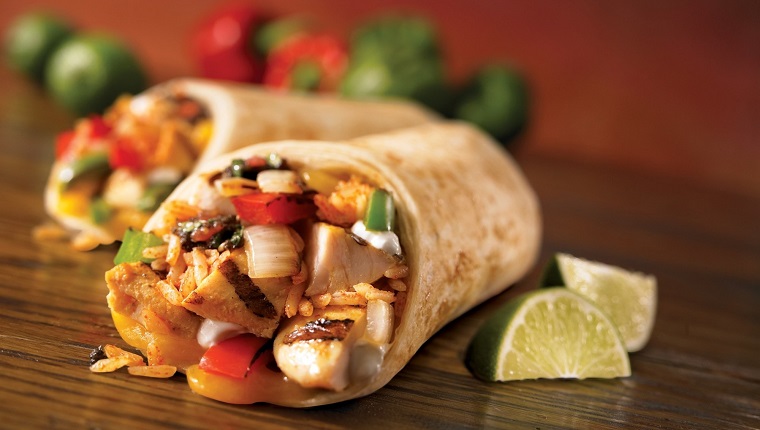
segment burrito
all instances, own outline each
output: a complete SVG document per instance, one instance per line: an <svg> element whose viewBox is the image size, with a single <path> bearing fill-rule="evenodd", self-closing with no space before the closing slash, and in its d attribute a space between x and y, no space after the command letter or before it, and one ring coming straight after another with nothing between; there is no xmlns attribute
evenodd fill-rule
<svg viewBox="0 0 760 430"><path fill-rule="evenodd" d="M107 300L117 330L127 343L145 353L149 366L173 366L185 374L193 392L224 402L243 404L261 402L293 407L307 407L328 404L368 395L387 384L429 338L451 320L510 286L528 271L538 255L541 227L538 201L528 182L506 151L487 136L464 123L440 122L339 142L290 140L250 146L205 162L164 201L142 231L128 231L115 260L116 266L106 273Z"/></svg>
<svg viewBox="0 0 760 430"><path fill-rule="evenodd" d="M350 101L328 96L287 94L244 85L189 79L180 79L160 85L134 97L122 97L102 115L80 119L73 131L61 133L56 141L56 158L45 190L45 206L49 215L72 233L75 249L86 250L121 239L127 227L141 228L164 198L201 162L232 150L260 142L287 139L341 140L429 122L436 117L430 111L408 102L396 101Z"/></svg>

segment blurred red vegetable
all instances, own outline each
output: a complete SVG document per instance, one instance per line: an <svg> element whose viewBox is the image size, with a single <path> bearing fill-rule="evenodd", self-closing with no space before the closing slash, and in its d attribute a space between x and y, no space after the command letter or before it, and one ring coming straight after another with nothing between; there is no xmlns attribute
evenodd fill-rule
<svg viewBox="0 0 760 430"><path fill-rule="evenodd" d="M194 33L192 39L192 54L202 76L213 79L217 79L244 82L260 82L263 69L262 61L257 57L254 45L256 29L265 21L264 15L256 8L249 5L227 5L215 11L202 21Z"/></svg>
<svg viewBox="0 0 760 430"><path fill-rule="evenodd" d="M283 89L294 89L308 91L314 90L323 91L335 91L338 87L348 64L347 46L339 39L330 35L318 34L298 34L287 39L271 51L267 59L267 66L264 78L264 84L271 87Z"/></svg>
<svg viewBox="0 0 760 430"><path fill-rule="evenodd" d="M76 136L76 132L72 130L64 131L57 135L55 143L55 151L56 159L62 159L64 155L68 152L73 140Z"/></svg>
<svg viewBox="0 0 760 430"><path fill-rule="evenodd" d="M119 137L114 140L109 147L109 164L112 169L125 168L135 171L140 171L143 167L143 156L131 141L123 137Z"/></svg>
<svg viewBox="0 0 760 430"><path fill-rule="evenodd" d="M85 146L91 146L97 143L99 139L106 138L112 132L112 127L106 122L102 116L93 114L84 119L82 119L74 130L68 130L60 133L56 136L55 149L56 159L60 160L70 151L74 140L77 136L83 137Z"/></svg>

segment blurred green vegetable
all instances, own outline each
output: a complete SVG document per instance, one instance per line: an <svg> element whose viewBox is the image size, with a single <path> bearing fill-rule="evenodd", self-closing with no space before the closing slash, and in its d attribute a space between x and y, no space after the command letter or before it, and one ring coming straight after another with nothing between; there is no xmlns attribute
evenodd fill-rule
<svg viewBox="0 0 760 430"><path fill-rule="evenodd" d="M306 20L300 17L288 17L286 18L276 19L263 23L256 32L254 37L255 49L258 55L262 58L266 58L271 51L290 37L305 32L308 26Z"/></svg>
<svg viewBox="0 0 760 430"><path fill-rule="evenodd" d="M178 184L176 183L169 183L162 182L158 183L150 184L144 192L136 204L137 209L148 212L157 210L161 203L168 197Z"/></svg>
<svg viewBox="0 0 760 430"><path fill-rule="evenodd" d="M411 98L439 111L444 111L450 99L450 93L446 85L445 70L444 64L435 30L429 22L421 18L397 16L387 16L366 24L356 31L351 42L349 67L341 86L342 95L358 98L389 97Z"/></svg>
<svg viewBox="0 0 760 430"><path fill-rule="evenodd" d="M472 77L458 95L453 114L455 118L468 121L478 126L495 138L505 143L511 140L523 130L528 121L529 101L529 95L527 85L522 76L514 69L499 65L491 65L482 68Z"/></svg>
<svg viewBox="0 0 760 430"><path fill-rule="evenodd" d="M409 16L395 16L391 15L376 19L357 29L352 38L352 54L360 59L364 54L371 55L379 53L387 57L393 56L403 58L410 61L419 57L440 58L440 50L435 29L430 22L422 18Z"/></svg>
<svg viewBox="0 0 760 430"><path fill-rule="evenodd" d="M46 13L37 12L23 15L14 21L6 31L4 41L4 48L6 59L10 66L40 83L44 81L45 68L52 54L57 47L72 35L74 31L70 25L62 19Z"/></svg>
<svg viewBox="0 0 760 430"><path fill-rule="evenodd" d="M147 85L146 75L134 54L119 40L111 36L90 34L72 37L59 47L53 54L46 68L46 85L55 99L60 103L78 115L102 111L113 103L117 97L125 93L135 94L143 90Z"/></svg>

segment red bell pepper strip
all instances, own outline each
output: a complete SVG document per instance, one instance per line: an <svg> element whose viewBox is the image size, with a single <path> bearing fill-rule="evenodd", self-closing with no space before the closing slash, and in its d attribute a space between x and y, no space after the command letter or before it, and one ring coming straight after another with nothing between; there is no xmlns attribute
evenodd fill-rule
<svg viewBox="0 0 760 430"><path fill-rule="evenodd" d="M266 364L263 355L262 349L269 339L257 337L251 334L243 334L222 341L212 346L205 352L200 361L199 368L205 371L238 379L243 379L250 372L259 367L256 363Z"/></svg>
<svg viewBox="0 0 760 430"><path fill-rule="evenodd" d="M140 171L144 166L142 154L137 150L129 139L121 137L114 140L109 147L109 164L112 169L122 168L121 167L129 169L133 171Z"/></svg>
<svg viewBox="0 0 760 430"><path fill-rule="evenodd" d="M267 224L289 224L305 218L313 216L316 212L316 207L311 198L303 195L292 195L276 193L251 193L230 198L239 217L245 222L256 225Z"/></svg>
<svg viewBox="0 0 760 430"><path fill-rule="evenodd" d="M75 129L62 132L56 137L55 148L56 159L62 159L69 151L74 140L77 135L86 136L83 143L87 144L91 144L94 140L106 137L111 133L112 127L106 123L102 117L97 115L92 115L82 121L80 126Z"/></svg>
<svg viewBox="0 0 760 430"><path fill-rule="evenodd" d="M71 146L72 142L76 135L76 131L70 130L68 131L64 131L57 135L55 143L55 153L56 159L60 160L67 153Z"/></svg>
<svg viewBox="0 0 760 430"><path fill-rule="evenodd" d="M290 89L332 91L336 90L345 71L348 63L348 55L346 46L341 40L329 35L298 34L287 39L271 51L267 59L267 67L264 77L264 84L271 87L282 89Z"/></svg>
<svg viewBox="0 0 760 430"><path fill-rule="evenodd" d="M112 127L104 121L103 117L96 115L92 115L87 118L87 123L89 127L89 137L93 139L102 138L107 136L112 132Z"/></svg>

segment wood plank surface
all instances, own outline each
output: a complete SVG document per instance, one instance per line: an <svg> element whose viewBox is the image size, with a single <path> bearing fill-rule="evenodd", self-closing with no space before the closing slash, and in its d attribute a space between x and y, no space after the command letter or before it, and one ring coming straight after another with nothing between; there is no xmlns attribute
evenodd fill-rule
<svg viewBox="0 0 760 430"><path fill-rule="evenodd" d="M529 145L517 148L517 158L541 199L545 230L541 260L525 279L496 298L462 316L433 337L387 386L366 398L304 411L265 405L238 406L219 403L191 393L182 375L166 380L133 377L124 372L93 374L88 369L88 353L99 344L110 343L125 346L113 327L105 301L104 271L110 267L116 247L103 247L88 253L75 253L64 243L37 243L31 239L32 228L45 221L41 194L52 158L53 135L71 120L34 87L5 71L0 71L0 92L3 104L0 113L0 398L0 428L16 429L39 428L145 429L152 428L222 429L243 428L355 428L412 429L473 428L729 428L748 429L760 427L760 203L755 197L597 163L581 163L532 151ZM655 274L659 282L659 308L653 338L644 350L632 355L633 376L618 380L538 381L487 384L472 377L463 363L464 350L477 328L492 311L521 292L535 288L542 264L557 250Z"/></svg>

